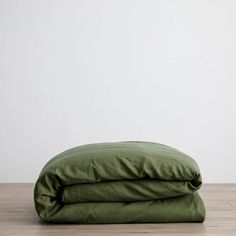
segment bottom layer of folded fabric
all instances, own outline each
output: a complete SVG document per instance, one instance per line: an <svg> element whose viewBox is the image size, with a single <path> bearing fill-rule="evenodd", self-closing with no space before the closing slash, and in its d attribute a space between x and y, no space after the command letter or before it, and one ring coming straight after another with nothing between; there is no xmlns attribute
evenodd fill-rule
<svg viewBox="0 0 236 236"><path fill-rule="evenodd" d="M80 203L66 204L58 208L58 211L50 218L50 222L61 223L134 223L177 222L203 222L205 217L205 211L203 203L197 192L195 193L178 197L156 200L145 201L129 202L100 202Z"/></svg>

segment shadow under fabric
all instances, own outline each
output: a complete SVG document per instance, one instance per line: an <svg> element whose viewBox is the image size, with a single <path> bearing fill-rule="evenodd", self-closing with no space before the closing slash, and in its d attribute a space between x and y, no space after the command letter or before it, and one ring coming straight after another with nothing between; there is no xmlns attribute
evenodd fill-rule
<svg viewBox="0 0 236 236"><path fill-rule="evenodd" d="M37 213L42 220L46 222L63 223L127 223L190 222L203 222L205 218L205 208L202 200L197 191L201 186L202 182L200 172L197 164L192 158L176 149L158 143L135 141L127 141L123 142L114 142L91 144L76 147L66 151L58 155L49 161L42 170L36 183L34 191L34 200Z"/></svg>

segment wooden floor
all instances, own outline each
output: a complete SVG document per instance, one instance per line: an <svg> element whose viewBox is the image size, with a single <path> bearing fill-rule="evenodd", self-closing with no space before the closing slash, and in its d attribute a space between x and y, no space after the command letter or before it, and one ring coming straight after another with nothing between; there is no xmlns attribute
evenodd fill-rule
<svg viewBox="0 0 236 236"><path fill-rule="evenodd" d="M35 212L32 199L33 197L33 184L0 184L0 236L10 236L14 235L18 236L25 235L23 236L34 235L40 236L42 235L47 236L56 235L54 236L93 235L99 236L116 235L140 235L196 235L236 235L236 184L210 184L202 186L201 195L206 205L207 215L206 221L203 223L153 224L133 224L91 225L51 225L40 222Z"/></svg>

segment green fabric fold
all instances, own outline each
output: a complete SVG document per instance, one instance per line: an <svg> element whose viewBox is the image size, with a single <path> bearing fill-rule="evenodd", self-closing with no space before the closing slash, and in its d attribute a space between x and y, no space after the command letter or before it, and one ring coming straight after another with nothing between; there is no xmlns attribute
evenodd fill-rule
<svg viewBox="0 0 236 236"><path fill-rule="evenodd" d="M47 163L41 172L35 186L34 193L35 208L39 216L43 221L59 223L120 223L143 222L203 222L205 218L205 210L203 202L197 192L202 183L201 176L198 166L192 158L176 149L157 143L133 141L128 141L124 142L89 144L70 149L56 156Z"/></svg>

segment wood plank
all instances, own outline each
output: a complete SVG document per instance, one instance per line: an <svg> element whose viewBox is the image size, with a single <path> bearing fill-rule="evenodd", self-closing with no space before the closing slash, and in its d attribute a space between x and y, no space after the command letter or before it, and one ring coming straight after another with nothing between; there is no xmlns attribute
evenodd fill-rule
<svg viewBox="0 0 236 236"><path fill-rule="evenodd" d="M22 236L35 235L39 236L43 235L52 236L61 236L68 235L72 236L77 235L95 235L99 236L114 235L158 235L236 235L236 184L205 184L200 191L200 193L205 203L207 213L207 217L205 223L188 223L144 224L117 224L85 225L76 224L72 225L67 224L63 225L51 224L45 224L40 221L34 209L33 200L33 184L25 183L19 183L15 184L0 184L0 236Z"/></svg>

